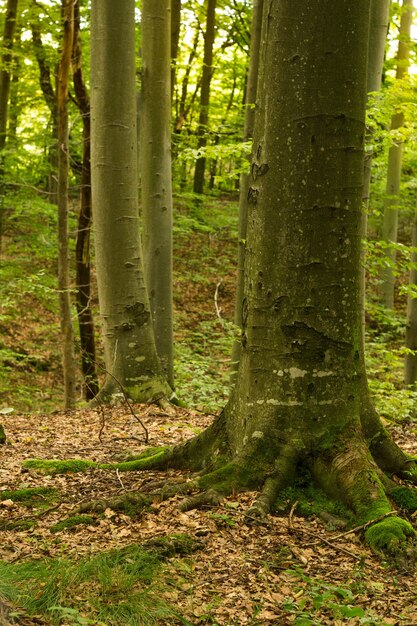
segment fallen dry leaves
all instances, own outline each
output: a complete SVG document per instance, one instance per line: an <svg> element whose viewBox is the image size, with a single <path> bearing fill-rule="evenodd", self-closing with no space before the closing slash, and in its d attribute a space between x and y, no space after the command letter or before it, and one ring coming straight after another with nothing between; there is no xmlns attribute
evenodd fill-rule
<svg viewBox="0 0 417 626"><path fill-rule="evenodd" d="M176 584L167 588L165 596L191 624L245 625L282 625L294 623L304 600L311 611L313 599L320 593L320 581L327 585L354 590L354 604L377 616L377 621L368 623L410 626L417 623L417 573L398 573L384 566L360 541L357 535L346 535L332 543L332 538L341 532L327 530L323 522L314 518L307 520L296 516L269 517L265 524L254 525L246 513L256 494L236 494L214 509L181 512L178 507L179 497L154 505L153 510L133 519L108 508L97 526L80 526L75 530L51 534L50 526L70 515L82 502L139 490L150 481L162 479L166 474L151 472L120 472L92 469L83 474L44 476L22 470L21 463L26 458L85 458L97 461L113 461L128 450L135 454L143 449L143 432L140 424L126 408L106 409L104 414L93 410L81 410L43 415L4 415L2 419L8 441L0 450L0 490L8 490L44 486L59 489L63 501L37 517L38 525L30 531L3 531L0 559L11 562L29 558L58 557L75 558L173 533L188 533L203 542L204 548L186 559L186 566L178 570L178 560L174 559L167 565ZM157 407L139 406L135 409L148 430L152 446L176 443L191 436L210 422L211 417L177 408L174 416L166 416ZM0 519L15 520L34 513L11 499L1 501ZM360 624L359 618L337 619L324 604L316 609L317 624ZM407 437L405 430L397 434L409 451L415 451L415 443ZM304 576L293 574L298 567ZM168 476L175 477L177 472L168 472Z"/></svg>

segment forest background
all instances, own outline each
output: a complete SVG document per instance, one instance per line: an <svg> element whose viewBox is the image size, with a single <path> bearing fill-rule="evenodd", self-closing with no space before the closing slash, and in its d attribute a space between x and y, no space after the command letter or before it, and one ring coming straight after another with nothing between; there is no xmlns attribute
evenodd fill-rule
<svg viewBox="0 0 417 626"><path fill-rule="evenodd" d="M218 412L225 403L230 389L230 361L237 330L234 309L238 240L239 180L246 167L250 138L244 135L252 5L250 1L217 2L209 81L209 103L201 103L204 47L207 42L207 2L181 1L180 26L172 27L172 136L174 219L174 364L176 393L181 404L206 413ZM4 36L2 70L9 74L10 90L7 124L1 162L0 414L58 411L63 405L63 379L57 271L58 230L56 137L58 104L55 78L62 47L63 32L60 3L19 0L12 50ZM415 434L417 392L411 379L404 385L404 361L417 347L406 342L406 329L411 327L406 304L416 294L415 265L416 241L412 242L416 199L416 160L415 139L416 101L414 32L400 34L401 22L411 3L392 2L381 90L369 96L368 123L368 149L372 154L372 172L366 242L366 345L369 382L378 411L390 423L406 425L409 434ZM69 251L74 322L76 318L76 250L80 232L79 207L82 169L83 117L75 87L69 86ZM95 319L97 350L93 358L98 379L102 381L104 368L100 338L93 255L90 305ZM84 81L89 80L89 3L79 3ZM392 147L401 147L401 184L392 192L387 175ZM75 351L78 361L77 385L78 407L85 406L86 385L82 377L80 339L75 337ZM395 239L387 236L384 214L398 208L398 232ZM137 12L138 85L140 73L140 5ZM386 302L384 284L395 282L394 301ZM6 7L14 3L3 2L0 29L7 33ZM196 178L196 162L201 164L205 158L203 186ZM399 41L409 50L405 58L399 58ZM391 121L400 114L401 125Z"/></svg>

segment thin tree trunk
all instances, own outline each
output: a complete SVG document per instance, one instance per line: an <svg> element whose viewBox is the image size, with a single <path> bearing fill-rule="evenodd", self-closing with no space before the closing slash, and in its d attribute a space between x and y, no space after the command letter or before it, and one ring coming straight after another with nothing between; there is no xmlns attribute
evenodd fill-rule
<svg viewBox="0 0 417 626"><path fill-rule="evenodd" d="M207 5L206 28L204 38L204 49L200 104L199 122L197 134L198 136L197 149L204 149L207 144L207 138L209 114L210 90L211 81L213 73L213 49L215 33L215 18L216 4L217 0L208 0ZM205 156L202 156L197 159L194 174L194 193L202 194L204 190L204 183L206 160Z"/></svg>
<svg viewBox="0 0 417 626"><path fill-rule="evenodd" d="M3 222L4 200L5 191L4 188L4 164L3 153L6 143L8 117L11 76L12 51L13 45L16 22L18 0L8 0L6 10L3 37L3 51L1 59L0 82L0 251L2 242Z"/></svg>
<svg viewBox="0 0 417 626"><path fill-rule="evenodd" d="M243 141L249 141L253 136L255 117L255 108L258 79L264 0L254 0L252 17L249 68L246 86L244 132ZM238 243L238 264L237 287L234 320L236 326L241 330L242 324L242 305L244 285L244 276L248 203L247 198L250 181L249 166L247 171L241 173L240 180L239 208ZM232 354L232 373L236 372L238 367L241 349L241 343L240 339L234 342Z"/></svg>
<svg viewBox="0 0 417 626"><path fill-rule="evenodd" d="M171 35L171 99L172 102L176 81L176 69L180 34L181 20L181 0L171 0L171 27L170 31Z"/></svg>
<svg viewBox="0 0 417 626"><path fill-rule="evenodd" d="M368 54L368 62L367 87L368 93L378 92L380 90L389 23L389 19L391 0L371 0L371 11L370 30ZM369 205L372 161L373 156L371 151L368 151L365 156L364 165L364 179L362 197L363 201L362 210L362 237L365 242L367 235L367 217ZM365 340L365 318L366 308L365 304L366 294L366 281L365 250L363 247L361 268L362 276L361 284L362 312L362 326L363 340ZM368 133L367 142L371 142L372 138Z"/></svg>
<svg viewBox="0 0 417 626"><path fill-rule="evenodd" d="M68 146L68 80L73 42L74 14L74 0L62 0L63 20L63 33L62 50L59 64L57 82L58 124L58 260L58 280L61 328L63 353L64 393L65 408L74 408L76 398L76 375L70 289L68 235L68 179L69 169Z"/></svg>
<svg viewBox="0 0 417 626"><path fill-rule="evenodd" d="M417 297L409 292L407 304L407 317L405 345L407 349L411 351L406 353L405 359L404 380L406 385L411 385L415 383L417 379ZM409 281L409 286L417 290L417 211L415 211L412 235L412 243L413 251L411 257L411 267Z"/></svg>
<svg viewBox="0 0 417 626"><path fill-rule="evenodd" d="M156 346L163 370L169 383L173 388L173 305L172 282L172 182L171 159L170 39L170 0L142 0L142 71L140 153L141 188L145 273L152 315Z"/></svg>
<svg viewBox="0 0 417 626"><path fill-rule="evenodd" d="M196 56L200 31L200 26L197 24L192 47L189 56L181 86L181 95L178 108L177 118L175 124L175 132L180 133L187 116L189 107L186 107L187 96L189 79L193 61ZM193 102L195 98L196 93L194 93Z"/></svg>
<svg viewBox="0 0 417 626"><path fill-rule="evenodd" d="M73 80L77 106L81 112L83 126L82 145L82 163L80 187L80 207L79 211L76 244L76 302L80 336L82 373L84 378L84 394L86 399L90 400L97 394L99 389L96 368L96 357L94 323L91 305L91 275L90 252L91 212L91 169L90 154L91 150L90 131L90 106L88 93L83 79L82 62L82 51L80 25L79 3L77 1L74 6L74 41L72 59Z"/></svg>
<svg viewBox="0 0 417 626"><path fill-rule="evenodd" d="M123 396L120 384L132 400L143 402L169 397L172 392L163 375L156 351L149 301L145 284L139 226L137 169L135 13L135 0L93 0L91 18L91 157L94 241L100 310L103 326L104 355L107 374L104 386L97 395L100 400L112 401Z"/></svg>
<svg viewBox="0 0 417 626"><path fill-rule="evenodd" d="M387 175L386 194L384 203L383 232L382 237L388 246L397 242L398 219L398 207L400 199L400 189L402 162L403 142L399 141L391 146L389 150ZM397 59L396 79L400 80L405 77L408 72L411 45L410 36L413 13L413 0L403 0L398 46ZM391 310L394 306L395 270L396 250L392 245L386 251L387 263L382 272L383 288L383 302L385 307ZM396 130L402 127L404 123L404 116L402 112L398 112L393 115L391 122L391 130Z"/></svg>
<svg viewBox="0 0 417 626"><path fill-rule="evenodd" d="M43 45L39 20L32 19L30 27L31 29L33 46L39 69L40 86L46 103L51 113L51 144L48 148L49 172L46 186L50 202L56 204L57 202L57 179L56 174L58 167L58 146L57 142L58 126L58 113L57 96L54 89L52 77L45 50ZM35 0L33 0L32 5L34 14L40 10Z"/></svg>

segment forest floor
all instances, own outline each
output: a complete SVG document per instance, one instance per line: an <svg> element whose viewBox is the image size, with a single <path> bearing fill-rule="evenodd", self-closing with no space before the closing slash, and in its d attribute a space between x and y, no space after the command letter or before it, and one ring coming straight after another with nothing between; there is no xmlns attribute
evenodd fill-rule
<svg viewBox="0 0 417 626"><path fill-rule="evenodd" d="M192 554L168 557L155 580L143 586L165 604L167 611L161 619L156 614L147 621L95 621L90 595L104 594L103 601L116 606L122 602L117 580L105 589L92 580L87 587L74 584L60 591L55 602L66 617L65 609L76 607L76 621L54 621L61 624L212 624L225 625L346 624L394 624L409 626L417 624L417 574L393 569L365 547L360 532L341 535L340 529L331 529L317 516L304 518L291 509L294 502L287 502L287 510L269 517L265 523L254 525L246 513L256 494L235 494L213 509L180 512L179 497L160 503L154 502L151 510L130 516L108 506L83 524L57 531L53 525L75 514L83 503L138 492L149 483L167 476L156 472L121 472L93 469L77 474L43 475L22 469L22 461L31 458L64 459L81 458L110 463L127 451L136 453L144 449L142 427L126 407L102 411L80 410L42 415L10 415L2 417L8 440L0 449L0 491L44 488L44 500L53 488L55 495L53 503L40 500L29 502L13 501L13 494L0 502L0 517L3 530L1 552L3 562L10 565L38 559L51 563L64 559L71 562L128 546L145 544L152 539L183 534L195 540L197 549ZM175 416L167 415L154 406L135 406L135 412L149 431L149 445L168 445L184 440L209 423L211 416L177 408ZM409 439L405 430L396 427L394 435L409 452L417 452L415 440ZM44 592L43 585L33 586L32 593L40 598ZM27 620L25 624L51 622ZM20 522L13 530L11 523Z"/></svg>
<svg viewBox="0 0 417 626"><path fill-rule="evenodd" d="M61 529L56 524L76 514L88 501L135 493L166 476L153 472L121 472L93 469L81 474L44 475L23 469L26 458L55 459L79 458L110 462L126 451L137 453L144 448L142 427L126 407L93 411L85 407L72 412L57 412L62 400L62 380L53 237L54 213L43 206L38 210L30 199L31 220L9 220L5 233L0 285L0 418L8 439L0 449L0 528L3 532L0 554L0 625L10 623L106 626L182 624L253 625L397 624L404 626L417 625L417 573L395 569L365 548L361 531L344 534L333 518L325 520L316 507L312 516L302 517L293 495L283 500L277 513L258 526L246 514L256 494L235 494L216 508L180 512L180 497L152 505L151 509L137 513L115 510L111 502L78 523ZM184 206L177 207L175 240L175 340L177 393L188 409L179 408L169 417L154 406L135 406L136 414L149 430L149 445L169 445L182 441L205 427L226 402L229 389L229 362L234 333L233 323L237 206L223 199L211 200L199 216ZM377 407L401 446L416 455L416 393L403 390L401 381L403 320L400 316L381 316L376 308L368 321L368 372ZM151 546L157 538L180 543L158 560ZM417 529L417 517L410 520Z"/></svg>

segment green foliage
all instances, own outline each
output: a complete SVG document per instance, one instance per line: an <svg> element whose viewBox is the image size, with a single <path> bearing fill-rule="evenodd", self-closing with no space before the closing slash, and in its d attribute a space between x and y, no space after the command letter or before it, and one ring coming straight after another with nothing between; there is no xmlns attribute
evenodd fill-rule
<svg viewBox="0 0 417 626"><path fill-rule="evenodd" d="M166 559L176 555L187 555L200 548L200 544L185 535L174 535L156 539L143 546L133 545L97 554L90 559L84 558L77 562L72 561L47 559L8 564L0 561L0 595L22 606L32 614L41 614L51 619L53 624L67 623L73 625L90 624L112 626L127 624L134 626L149 626L164 623L186 623L168 603L163 600L163 592L167 590L171 581L164 573L163 564Z"/></svg>
<svg viewBox="0 0 417 626"><path fill-rule="evenodd" d="M326 623L331 623L340 620L355 620L355 623L376 626L388 626L385 622L356 603L357 598L350 588L339 585L334 585L309 577L299 567L285 571L287 574L294 578L294 595L284 602L283 607L291 617L291 623L300 626L321 626L323 618L326 615Z"/></svg>

